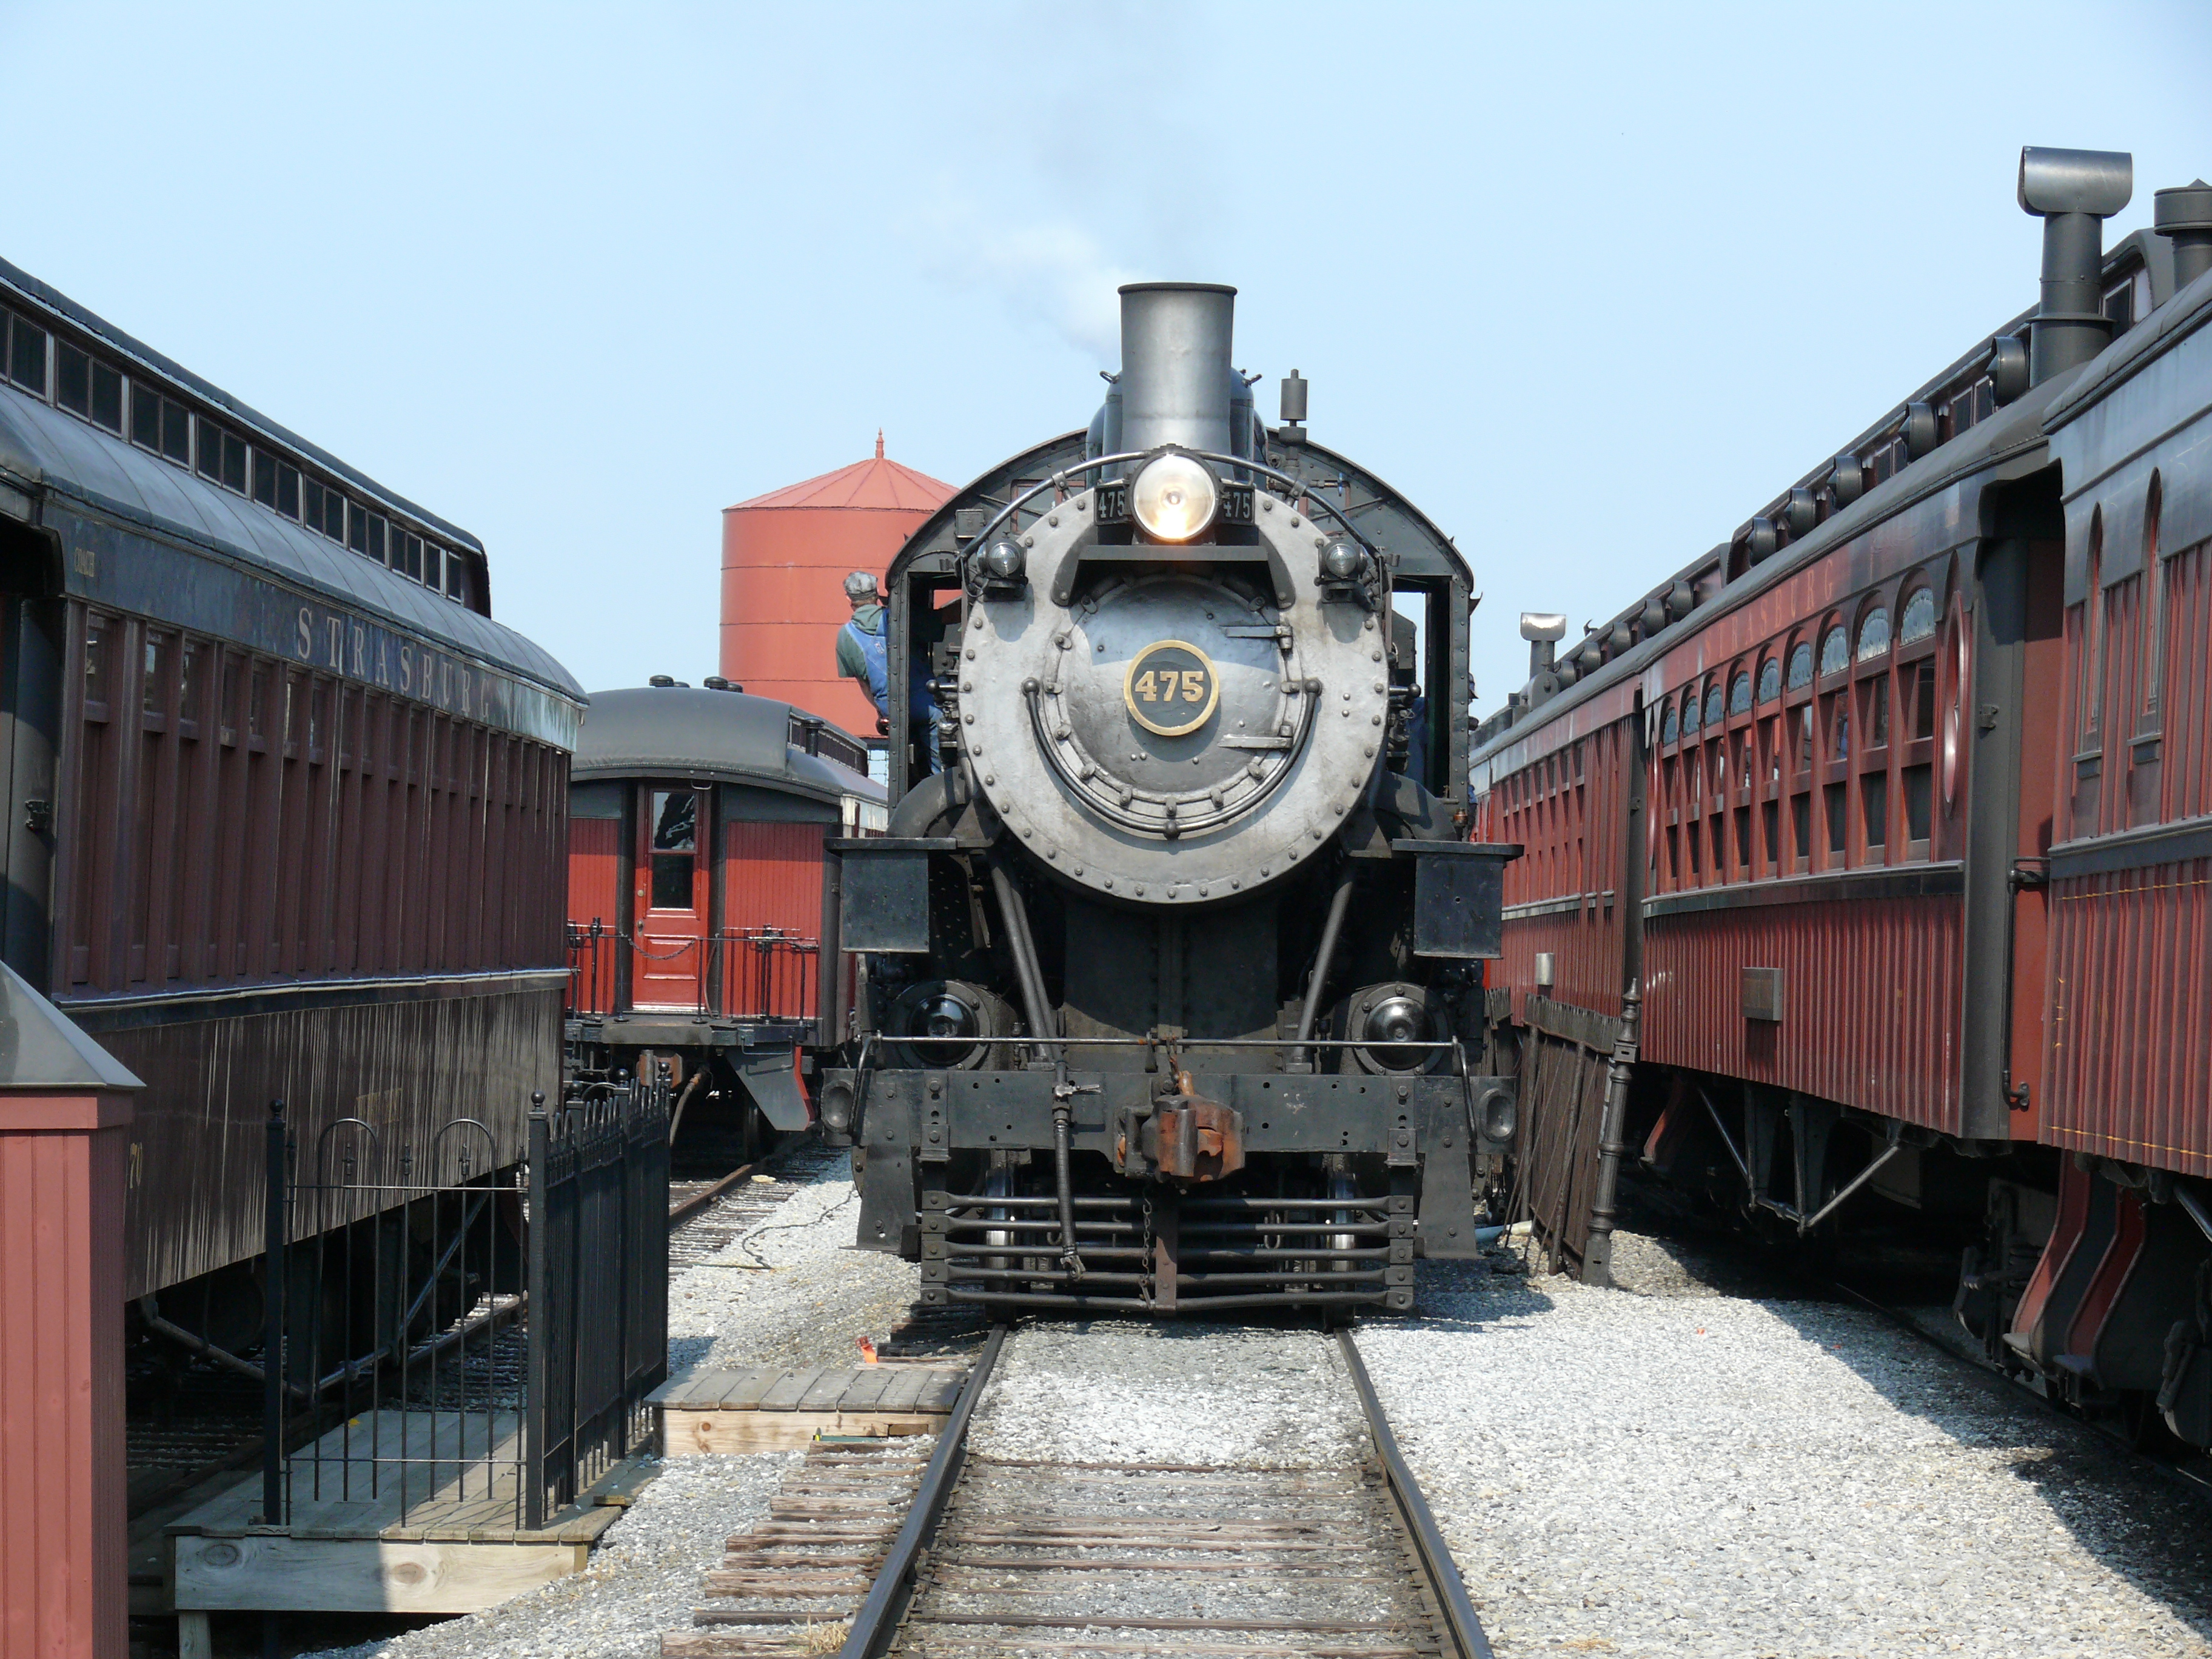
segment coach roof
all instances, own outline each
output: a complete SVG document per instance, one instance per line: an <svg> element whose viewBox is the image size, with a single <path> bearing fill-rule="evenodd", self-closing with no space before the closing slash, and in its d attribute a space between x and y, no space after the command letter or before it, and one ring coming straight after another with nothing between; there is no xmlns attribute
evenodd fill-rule
<svg viewBox="0 0 2212 1659"><path fill-rule="evenodd" d="M785 702L732 691L667 686L612 690L592 694L570 769L574 781L659 776L766 786L830 801L849 794L878 804L885 799L885 790L864 775L791 743L793 717L814 719Z"/></svg>

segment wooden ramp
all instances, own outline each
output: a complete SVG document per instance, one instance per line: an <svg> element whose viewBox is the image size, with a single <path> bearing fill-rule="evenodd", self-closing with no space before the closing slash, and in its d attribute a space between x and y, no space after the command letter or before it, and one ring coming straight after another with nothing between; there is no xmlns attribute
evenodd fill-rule
<svg viewBox="0 0 2212 1659"><path fill-rule="evenodd" d="M524 1529L518 1500L520 1420L517 1414L386 1410L357 1417L291 1459L289 1524L262 1527L262 1480L253 1474L168 1526L171 1590L187 1654L210 1610L259 1610L458 1614L479 1610L585 1568L590 1548L622 1511L612 1505L571 1510L542 1529Z"/></svg>
<svg viewBox="0 0 2212 1659"><path fill-rule="evenodd" d="M664 1456L804 1449L821 1436L884 1437L936 1434L949 1414L968 1376L968 1367L897 1363L843 1368L755 1368L697 1371L671 1380L647 1399L660 1413Z"/></svg>

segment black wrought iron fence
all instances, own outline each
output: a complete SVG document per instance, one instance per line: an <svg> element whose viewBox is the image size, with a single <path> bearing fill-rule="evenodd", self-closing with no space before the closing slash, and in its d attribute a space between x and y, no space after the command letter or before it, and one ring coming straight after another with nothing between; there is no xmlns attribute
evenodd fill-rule
<svg viewBox="0 0 2212 1659"><path fill-rule="evenodd" d="M524 1199L518 1166L500 1167L494 1133L476 1118L453 1119L425 1146L396 1145L362 1118L338 1119L302 1147L288 1138L279 1102L269 1125L269 1246L264 1350L264 1514L270 1524L289 1524L303 1505L397 1500L404 1525L426 1503L497 1508L520 1490Z"/></svg>
<svg viewBox="0 0 2212 1659"><path fill-rule="evenodd" d="M664 1061L647 1078L578 1085L558 1110L534 1109L531 1118L529 1273L531 1317L527 1412L529 1417L525 1525L538 1527L643 1443L652 1429L646 1398L666 1376L669 1073Z"/></svg>
<svg viewBox="0 0 2212 1659"><path fill-rule="evenodd" d="M292 1525L309 1505L363 1502L397 1506L400 1525L465 1517L470 1524L539 1527L641 1443L648 1424L645 1397L665 1376L668 1082L660 1073L600 1085L553 1108L533 1102L527 1164L500 1167L492 1132L475 1118L453 1119L424 1146L391 1145L365 1120L341 1119L303 1146L291 1139L278 1102L269 1125L264 1521Z"/></svg>

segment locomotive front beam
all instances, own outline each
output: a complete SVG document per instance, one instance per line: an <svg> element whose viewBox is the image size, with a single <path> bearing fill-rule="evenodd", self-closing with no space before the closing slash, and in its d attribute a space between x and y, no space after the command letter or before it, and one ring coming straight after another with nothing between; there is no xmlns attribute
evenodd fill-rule
<svg viewBox="0 0 2212 1659"><path fill-rule="evenodd" d="M1419 1253L1436 1259L1470 1259L1479 1255L1473 1206L1473 1157L1506 1152L1510 1141L1491 1139L1471 1124L1469 1103L1514 1092L1510 1079L1449 1075L1314 1075L1193 1071L1188 1075L1198 1094L1237 1113L1246 1160L1309 1153L1379 1158L1410 1187L1418 1181ZM959 1154L1024 1152L1048 1155L1053 1144L1054 1073L1040 1071L827 1071L822 1079L823 1123L830 1144L853 1146L862 1205L857 1242L863 1248L913 1255L917 1244L920 1192L945 1184L941 1168ZM1133 1071L1072 1072L1074 1150L1120 1164L1126 1127L1161 1106L1162 1075ZM1238 1187L1233 1182L1186 1184L1193 1195ZM1488 1121L1510 1126L1510 1111Z"/></svg>

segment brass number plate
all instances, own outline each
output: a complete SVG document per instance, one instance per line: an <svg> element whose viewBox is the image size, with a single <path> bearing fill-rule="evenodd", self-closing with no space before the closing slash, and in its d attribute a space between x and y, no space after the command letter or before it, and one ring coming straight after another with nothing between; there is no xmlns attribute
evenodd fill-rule
<svg viewBox="0 0 2212 1659"><path fill-rule="evenodd" d="M1166 640L1146 647L1130 663L1125 679L1125 703L1130 715L1143 729L1164 737L1182 737L1197 731L1211 719L1218 705L1219 687L1215 667L1202 651L1182 641Z"/></svg>

